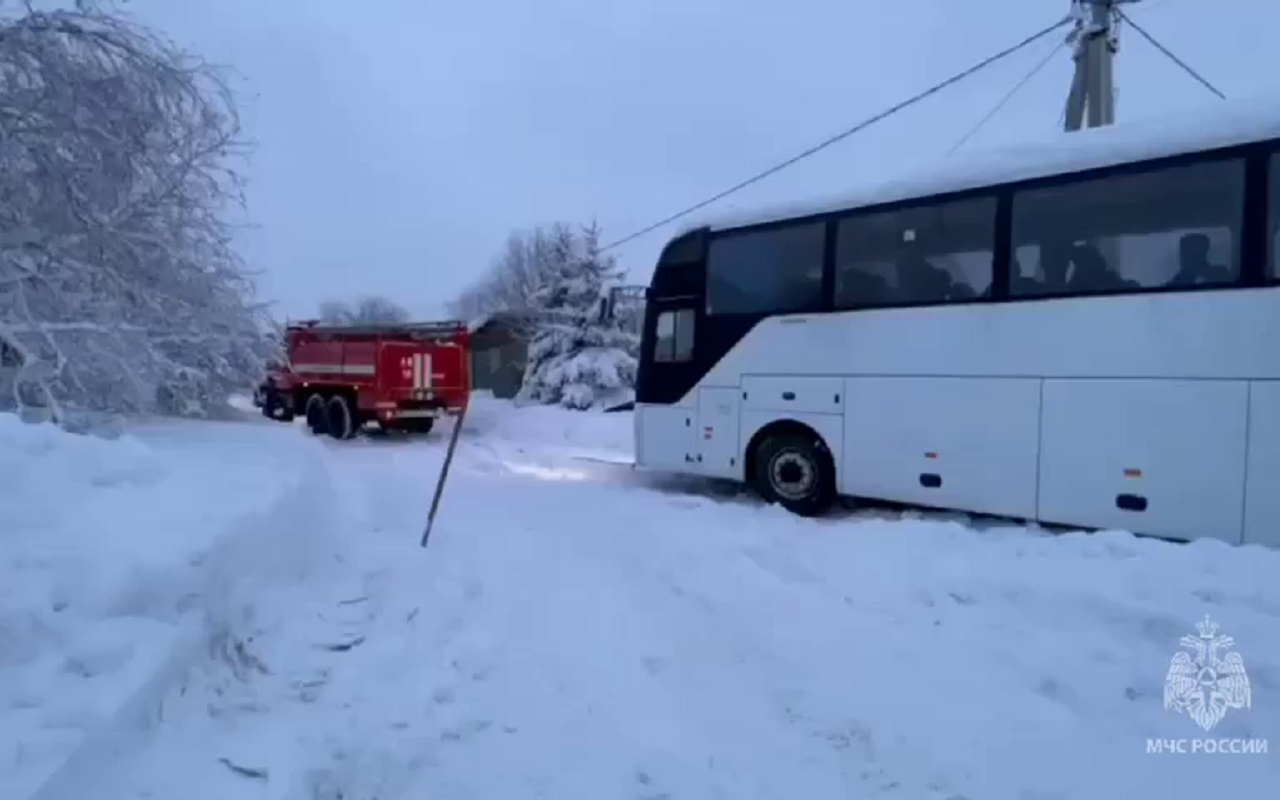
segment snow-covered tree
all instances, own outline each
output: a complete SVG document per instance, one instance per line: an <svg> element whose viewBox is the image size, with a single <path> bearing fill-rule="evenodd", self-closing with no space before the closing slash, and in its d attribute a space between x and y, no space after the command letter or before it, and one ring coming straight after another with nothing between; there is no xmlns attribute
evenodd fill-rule
<svg viewBox="0 0 1280 800"><path fill-rule="evenodd" d="M566 253L575 246L576 232L563 222L527 231L513 232L508 238L502 251L493 261L488 271L469 289L450 305L450 313L461 319L474 320L501 312L515 318L528 318L538 310L540 295Z"/></svg>
<svg viewBox="0 0 1280 800"><path fill-rule="evenodd" d="M265 334L270 323L234 248L228 212L243 196L236 164L243 151L234 101L219 73L152 32L83 1L71 10L12 12L9 4L0 5L0 322L0 340L20 367L1 373L0 404L42 404L63 420L76 411L156 411L206 416L224 407L227 394L253 380L275 347Z"/></svg>
<svg viewBox="0 0 1280 800"><path fill-rule="evenodd" d="M334 325L363 325L402 324L411 321L411 312L392 301L382 296L366 296L353 305L340 301L330 301L322 303L319 309L319 317L322 323Z"/></svg>
<svg viewBox="0 0 1280 800"><path fill-rule="evenodd" d="M593 224L577 234L564 224L553 229L541 283L530 299L537 323L529 344L525 374L519 400L567 407L585 409L625 400L634 386L638 345L636 334L624 329L617 319L604 313L607 290L622 276L614 258L600 251L598 227Z"/></svg>

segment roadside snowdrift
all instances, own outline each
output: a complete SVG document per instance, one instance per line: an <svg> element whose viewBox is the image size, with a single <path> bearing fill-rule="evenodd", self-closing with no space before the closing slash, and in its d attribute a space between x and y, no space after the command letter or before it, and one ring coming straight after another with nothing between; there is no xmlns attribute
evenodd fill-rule
<svg viewBox="0 0 1280 800"><path fill-rule="evenodd" d="M123 707L147 701L138 695L176 655L202 635L208 610L226 606L237 573L234 565L220 559L220 547L229 535L261 539L283 520L251 516L296 496L304 474L278 469L288 456L266 457L235 437L238 426L166 422L111 440L68 433L52 425L28 425L9 414L0 414L0 659L0 797L25 798L115 719ZM284 566L257 555L240 564L275 569ZM296 504L295 512L313 510L324 489ZM306 562L291 554L290 567Z"/></svg>

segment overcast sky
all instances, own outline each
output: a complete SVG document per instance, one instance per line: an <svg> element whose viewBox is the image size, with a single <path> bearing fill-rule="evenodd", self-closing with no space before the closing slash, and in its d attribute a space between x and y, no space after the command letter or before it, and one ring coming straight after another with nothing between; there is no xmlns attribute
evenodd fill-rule
<svg viewBox="0 0 1280 800"><path fill-rule="evenodd" d="M320 300L385 293L427 319L483 271L509 231L555 220L598 220L609 240L688 205L958 71L1048 24L1067 9L1068 0L899 0L873 3L866 0L471 0L461 3L384 0L131 0L125 8L190 49L236 70L247 130L258 145L250 170L250 214L256 227L242 241L264 297L278 302L278 316L311 316ZM721 204L722 209L828 193L892 177L893 173L941 156L1060 41L1041 42L967 82ZM1147 0L1130 9L1135 19L1232 97L1280 90L1273 63L1280 4L1269 0ZM1200 106L1210 109L1216 100L1130 30L1126 31L1117 68L1119 120ZM1072 63L1064 50L960 152L1053 135L1059 125ZM634 282L646 282L667 229L627 245L617 253Z"/></svg>

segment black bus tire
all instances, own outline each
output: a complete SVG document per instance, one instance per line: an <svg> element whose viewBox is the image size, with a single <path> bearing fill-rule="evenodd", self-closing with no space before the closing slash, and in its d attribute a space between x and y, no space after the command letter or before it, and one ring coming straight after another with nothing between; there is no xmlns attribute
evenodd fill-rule
<svg viewBox="0 0 1280 800"><path fill-rule="evenodd" d="M780 504L789 511L801 516L812 517L818 516L830 509L836 499L834 462L829 451L818 437L793 433L787 433L768 437L757 449L755 471L757 490L767 502Z"/></svg>

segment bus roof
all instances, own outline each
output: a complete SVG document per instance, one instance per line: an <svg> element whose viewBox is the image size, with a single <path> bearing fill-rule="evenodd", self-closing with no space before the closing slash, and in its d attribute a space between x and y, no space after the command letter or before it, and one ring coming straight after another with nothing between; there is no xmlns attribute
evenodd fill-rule
<svg viewBox="0 0 1280 800"><path fill-rule="evenodd" d="M1272 95L1247 99L1215 102L1205 110L1156 117L1061 135L1039 143L990 150L961 158L940 159L903 177L821 199L801 201L727 213L686 224L677 235L703 228L723 230L961 191L1218 148L1280 137L1280 96Z"/></svg>

